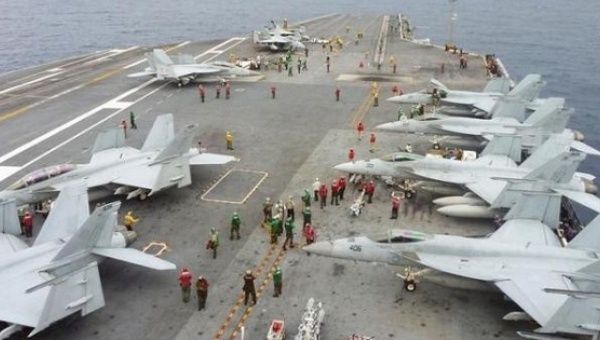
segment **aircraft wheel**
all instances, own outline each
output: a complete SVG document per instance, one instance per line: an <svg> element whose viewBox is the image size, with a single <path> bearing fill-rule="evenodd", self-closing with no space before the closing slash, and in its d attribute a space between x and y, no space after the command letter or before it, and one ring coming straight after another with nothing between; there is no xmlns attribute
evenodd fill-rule
<svg viewBox="0 0 600 340"><path fill-rule="evenodd" d="M405 198L409 199L413 198L413 192L411 191L405 191Z"/></svg>
<svg viewBox="0 0 600 340"><path fill-rule="evenodd" d="M142 201L146 199L147 197L147 196L146 192L143 192L139 195L139 199Z"/></svg>
<svg viewBox="0 0 600 340"><path fill-rule="evenodd" d="M180 87L182 87L182 82L178 82L177 86Z"/></svg>
<svg viewBox="0 0 600 340"><path fill-rule="evenodd" d="M414 292L416 289L416 283L413 281L406 281L404 285L405 290L409 292Z"/></svg>

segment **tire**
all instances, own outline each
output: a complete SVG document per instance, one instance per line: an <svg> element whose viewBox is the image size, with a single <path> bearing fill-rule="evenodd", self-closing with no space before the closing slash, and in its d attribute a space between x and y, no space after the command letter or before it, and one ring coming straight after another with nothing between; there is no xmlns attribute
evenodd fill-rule
<svg viewBox="0 0 600 340"><path fill-rule="evenodd" d="M410 292L414 292L416 289L416 283L412 281L408 282L405 282L405 283L404 287L406 291Z"/></svg>
<svg viewBox="0 0 600 340"><path fill-rule="evenodd" d="M407 199L411 199L413 198L413 194L412 191L405 191L405 196Z"/></svg>

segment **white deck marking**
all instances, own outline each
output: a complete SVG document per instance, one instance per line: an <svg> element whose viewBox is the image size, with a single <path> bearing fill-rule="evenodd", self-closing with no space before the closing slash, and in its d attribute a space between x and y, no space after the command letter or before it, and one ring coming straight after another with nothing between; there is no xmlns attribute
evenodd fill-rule
<svg viewBox="0 0 600 340"><path fill-rule="evenodd" d="M112 103L128 96L153 83L156 80L150 80L108 101L103 104L92 109L86 112L72 120L65 123L28 142L17 148L1 156L0 157L0 163L1 163L23 152L72 126L87 118L92 116L106 107L111 108Z"/></svg>
<svg viewBox="0 0 600 340"><path fill-rule="evenodd" d="M27 82L17 85L11 87L0 91L0 94L4 94L21 88L26 86L31 85L44 80L58 75L64 72L63 70L59 70L61 71L54 72L50 74L43 76Z"/></svg>
<svg viewBox="0 0 600 340"><path fill-rule="evenodd" d="M16 148L0 157L0 164L12 158L35 146L82 121L94 115L104 109L118 109L118 111L107 116L98 122L92 125L59 144L55 147L32 159L20 168L24 168L30 165L85 133L107 120L120 113L127 108L135 104L169 84L168 82L165 83L141 97L132 102L122 102L121 100L133 94L155 82L157 79L152 79L117 96L98 106L55 128L32 140ZM225 42L237 40L241 40L237 43L222 50L223 53L235 46L246 38L233 38ZM208 50L211 51L220 47L225 43L222 43ZM185 42L176 46L180 47L186 45L190 42ZM72 88L62 92L70 92L76 88ZM84 87L83 84L78 86Z"/></svg>
<svg viewBox="0 0 600 340"><path fill-rule="evenodd" d="M122 69L128 69L138 65L146 61L148 59L144 58L128 65L124 66ZM170 51L187 45L192 42L190 41L187 41L183 42L168 50Z"/></svg>
<svg viewBox="0 0 600 340"><path fill-rule="evenodd" d="M268 173L263 171L250 170L246 169L239 169L233 168L229 170L210 187L201 197L202 200L211 202L233 204L243 204L256 190L268 176ZM241 172L252 173L262 175L258 181L250 190L244 197L241 201L232 201L206 198L206 196L224 180L228 176L234 172Z"/></svg>
<svg viewBox="0 0 600 340"><path fill-rule="evenodd" d="M4 179L9 177L20 170L21 170L22 167L16 166L0 166L0 181L3 181Z"/></svg>
<svg viewBox="0 0 600 340"><path fill-rule="evenodd" d="M48 150L24 164L21 168L25 168L36 162L51 153L55 151L79 137L84 134L117 115L121 113L130 106L126 106L114 112L97 122L84 129L66 140L60 143L54 147ZM170 83L165 83L141 97L133 102L128 102L132 105L140 101L157 92Z"/></svg>
<svg viewBox="0 0 600 340"><path fill-rule="evenodd" d="M243 37L234 37L232 38L227 40L208 50L194 57L194 60L197 60L203 56L204 56L208 54L218 54L211 58L203 62L205 62L211 60L219 54L221 54L235 46L236 46L243 41L247 39ZM222 50L220 50L222 47L234 41L237 41L237 43L230 46Z"/></svg>

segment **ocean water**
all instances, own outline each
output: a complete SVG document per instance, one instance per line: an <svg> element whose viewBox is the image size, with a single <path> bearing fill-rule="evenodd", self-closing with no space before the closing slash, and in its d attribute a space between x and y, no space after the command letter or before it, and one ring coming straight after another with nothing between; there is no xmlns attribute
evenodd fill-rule
<svg viewBox="0 0 600 340"><path fill-rule="evenodd" d="M416 27L416 35L419 39L428 37L437 43L446 42L448 25L448 2L443 0L326 0L269 1L227 0L155 0L151 1L119 0L88 0L66 1L29 0L11 1L0 1L0 73L97 50L183 41L222 38L248 33L263 26L272 18L288 18L291 22L331 13L358 13L391 14L401 12L409 16ZM565 97L568 105L577 111L570 121L570 127L584 133L588 144L600 149L599 123L600 89L600 21L597 16L600 11L600 0L458 0L456 4L457 16L454 39L459 46L483 53L494 53L501 58L513 78L517 80L529 73L541 73L548 83L541 95ZM600 176L600 159L589 157L579 170ZM587 221L592 215L587 211L578 209Z"/></svg>

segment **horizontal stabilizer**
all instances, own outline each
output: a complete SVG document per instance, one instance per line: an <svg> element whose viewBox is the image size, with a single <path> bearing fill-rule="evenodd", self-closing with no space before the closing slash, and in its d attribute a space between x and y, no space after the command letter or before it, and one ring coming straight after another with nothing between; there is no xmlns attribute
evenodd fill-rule
<svg viewBox="0 0 600 340"><path fill-rule="evenodd" d="M216 165L225 164L234 161L239 161L239 159L235 157L227 155L218 154L210 153L201 153L196 155L189 158L189 165Z"/></svg>
<svg viewBox="0 0 600 340"><path fill-rule="evenodd" d="M175 270L176 266L172 263L161 259L155 256L147 254L135 249L129 248L94 248L91 252L97 255L110 258L121 261L130 263L155 270Z"/></svg>
<svg viewBox="0 0 600 340"><path fill-rule="evenodd" d="M568 190L553 189L558 193L588 208L600 213L600 198L594 195L585 192Z"/></svg>
<svg viewBox="0 0 600 340"><path fill-rule="evenodd" d="M9 200L5 201L0 201L0 233L15 235L20 235L21 233L20 223L18 217L17 209L15 200Z"/></svg>
<svg viewBox="0 0 600 340"><path fill-rule="evenodd" d="M600 151L582 142L573 140L571 143L571 148L575 150L580 151L587 154L595 156L600 156Z"/></svg>

